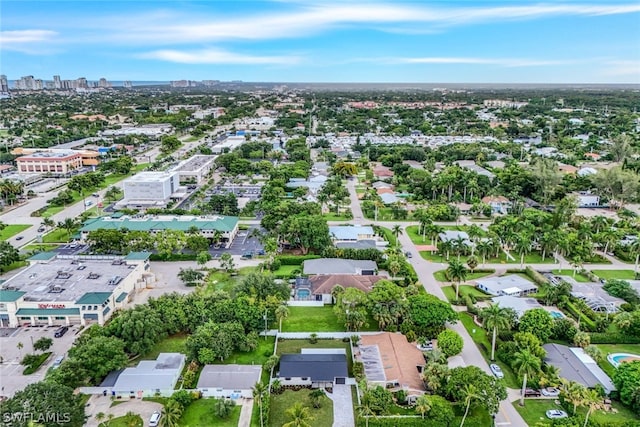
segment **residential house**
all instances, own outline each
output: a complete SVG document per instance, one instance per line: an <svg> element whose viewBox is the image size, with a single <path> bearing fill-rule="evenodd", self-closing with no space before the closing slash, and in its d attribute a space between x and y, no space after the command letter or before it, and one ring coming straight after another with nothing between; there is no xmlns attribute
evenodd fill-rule
<svg viewBox="0 0 640 427"><path fill-rule="evenodd" d="M558 165L558 171L569 175L574 175L577 173L578 169L577 167L571 165L560 163Z"/></svg>
<svg viewBox="0 0 640 427"><path fill-rule="evenodd" d="M400 200L395 194L389 193L382 193L384 194L379 194L383 204L388 205L396 203L400 201Z"/></svg>
<svg viewBox="0 0 640 427"><path fill-rule="evenodd" d="M372 290L375 284L379 281L385 279L385 276L375 275L366 275L335 274L331 275L317 275L306 278L300 278L296 279L295 290L295 300L304 300L321 301L325 304L333 304L332 291L338 285L344 288L356 288L366 293Z"/></svg>
<svg viewBox="0 0 640 427"><path fill-rule="evenodd" d="M347 357L345 349L302 349L300 354L283 354L280 358L280 368L277 376L280 382L284 386L309 386L313 388L330 388L337 384L345 384L348 375L347 362Z"/></svg>
<svg viewBox="0 0 640 427"><path fill-rule="evenodd" d="M542 305L538 303L536 299L532 298L520 298L508 295L501 296L492 298L492 302L502 308L506 308L511 309L516 313L518 318L522 317L522 316L526 311L537 308L542 308Z"/></svg>
<svg viewBox="0 0 640 427"><path fill-rule="evenodd" d="M132 367L119 371L115 371L106 378L101 385L105 390L117 399L124 398L134 398L153 397L157 395L168 397L174 393L176 385L184 367L186 358L183 354L177 353L160 353L156 360L141 360L136 367Z"/></svg>
<svg viewBox="0 0 640 427"><path fill-rule="evenodd" d="M578 192L571 194L576 197L577 201L578 207L582 208L585 207L596 207L600 206L600 197L597 195L587 191L582 192Z"/></svg>
<svg viewBox="0 0 640 427"><path fill-rule="evenodd" d="M501 296L505 295L514 296L524 296L536 292L538 288L534 283L520 276L513 274L508 275L478 279L476 281L476 286L481 290L489 294L496 296Z"/></svg>
<svg viewBox="0 0 640 427"><path fill-rule="evenodd" d="M492 209L492 213L501 214L507 214L512 207L512 202L507 198L503 196L486 196L481 199L482 203L489 205Z"/></svg>
<svg viewBox="0 0 640 427"><path fill-rule="evenodd" d="M462 231L450 230L446 230L441 233L440 232L438 236L441 242L450 242L457 241L461 240L465 245L469 246L473 245L467 233Z"/></svg>
<svg viewBox="0 0 640 427"><path fill-rule="evenodd" d="M394 176L394 172L389 168L385 166L381 165L377 165L373 170L373 174L376 179L384 179L391 178Z"/></svg>
<svg viewBox="0 0 640 427"><path fill-rule="evenodd" d="M571 295L576 298L583 300L589 308L596 312L613 313L617 312L620 306L625 302L623 299L615 297L611 295L603 289L601 284L597 283L589 283L577 282L572 284L572 288Z"/></svg>
<svg viewBox="0 0 640 427"><path fill-rule="evenodd" d="M356 359L363 362L366 379L369 384L382 386L392 391L404 390L410 403L414 403L418 396L424 394L425 390L424 383L421 377L421 373L425 363L424 356L417 346L408 342L405 336L399 333L384 332L379 334L362 336L358 347Z"/></svg>
<svg viewBox="0 0 640 427"><path fill-rule="evenodd" d="M377 190L383 188L389 189L393 189L395 188L393 184L384 182L382 181L375 181L371 186L375 189Z"/></svg>
<svg viewBox="0 0 640 427"><path fill-rule="evenodd" d="M359 275L375 275L378 268L376 262L368 260L358 260L331 258L322 258L318 259L311 259L303 261L303 274L308 275L329 275L336 274Z"/></svg>
<svg viewBox="0 0 640 427"><path fill-rule="evenodd" d="M375 238L375 233L372 226L350 225L344 226L329 226L329 232L334 242L341 241L349 241L370 240Z"/></svg>
<svg viewBox="0 0 640 427"><path fill-rule="evenodd" d="M228 398L233 399L253 397L253 388L260 380L262 370L262 366L258 365L243 365L232 364L228 365L205 365L201 371L197 385L197 389L201 392L203 397Z"/></svg>
<svg viewBox="0 0 640 427"><path fill-rule="evenodd" d="M581 347L573 348L558 344L549 343L542 346L546 352L545 363L559 369L559 377L579 383L588 388L594 388L600 385L607 394L615 390L615 386L609 377L588 354L587 355Z"/></svg>

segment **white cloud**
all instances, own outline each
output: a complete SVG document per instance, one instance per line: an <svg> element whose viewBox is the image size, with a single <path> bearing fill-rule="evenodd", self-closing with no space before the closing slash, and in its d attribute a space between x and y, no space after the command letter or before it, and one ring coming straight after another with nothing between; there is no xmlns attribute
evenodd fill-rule
<svg viewBox="0 0 640 427"><path fill-rule="evenodd" d="M640 80L640 60L619 60L615 61L610 61L606 62L606 67L603 72L605 75L614 76L631 76L635 78L635 80Z"/></svg>
<svg viewBox="0 0 640 427"><path fill-rule="evenodd" d="M27 30L0 31L0 49L5 50L12 50L30 53L38 48L37 46L45 42L51 41L58 33L54 31L37 29L30 29Z"/></svg>
<svg viewBox="0 0 640 427"><path fill-rule="evenodd" d="M158 50L141 54L139 57L146 59L154 59L172 62L190 64L232 64L255 65L261 64L268 65L288 65L295 64L300 62L300 58L295 56L258 56L241 54L235 53L220 49L203 49L205 50L191 51L165 50Z"/></svg>
<svg viewBox="0 0 640 427"><path fill-rule="evenodd" d="M464 57L415 57L413 58L394 58L388 59L384 62L393 63L418 64L464 64L487 65L493 65L507 67L523 67L546 66L564 65L576 62L574 61L543 60L522 58L486 58Z"/></svg>

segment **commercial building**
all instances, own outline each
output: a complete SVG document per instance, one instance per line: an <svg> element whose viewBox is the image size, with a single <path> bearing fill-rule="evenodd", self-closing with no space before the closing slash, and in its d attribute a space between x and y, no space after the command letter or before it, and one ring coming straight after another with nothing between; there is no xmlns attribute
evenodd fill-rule
<svg viewBox="0 0 640 427"><path fill-rule="evenodd" d="M109 129L100 132L100 136L115 136L138 135L145 135L151 138L158 138L161 136L171 134L173 131L173 125L164 123L166 124L153 124L136 126L132 125L123 125L116 129Z"/></svg>
<svg viewBox="0 0 640 427"><path fill-rule="evenodd" d="M262 370L262 366L258 365L243 365L232 364L228 365L205 365L201 371L197 385L197 389L201 392L203 397L228 398L233 399L253 397L253 388L260 380Z"/></svg>
<svg viewBox="0 0 640 427"><path fill-rule="evenodd" d="M32 156L49 156L49 154L39 154L42 153L50 153L54 156L59 156L69 155L73 153L78 153L81 157L81 166L93 168L99 164L99 160L98 160L100 153L96 150L84 149L80 150L55 148L34 148L16 147L10 152L14 155L27 157ZM28 174L28 171L24 172ZM49 172L48 170L43 172ZM53 161L55 162L55 157Z"/></svg>
<svg viewBox="0 0 640 427"><path fill-rule="evenodd" d="M29 259L30 266L2 284L0 288L0 327L17 327L21 325L70 325L74 324L87 325L93 323L104 324L116 310L125 307L135 294L156 279L149 269L148 259L150 254L145 252L135 252L125 256L94 256L60 255L50 252L42 252Z"/></svg>
<svg viewBox="0 0 640 427"><path fill-rule="evenodd" d="M208 155L196 155L179 163L178 165L171 169L171 172L177 173L179 177L179 182L192 182L196 184L202 183L214 167L216 156Z"/></svg>
<svg viewBox="0 0 640 427"><path fill-rule="evenodd" d="M55 175L62 175L70 173L83 167L83 161L82 156L79 152L71 150L58 150L54 151L39 151L16 158L17 169L19 174L32 173L51 173Z"/></svg>
<svg viewBox="0 0 640 427"><path fill-rule="evenodd" d="M245 136L229 136L223 141L219 143L212 146L211 149L213 153L218 154L229 152L233 151L233 150L246 142Z"/></svg>
<svg viewBox="0 0 640 427"><path fill-rule="evenodd" d="M124 197L116 206L118 208L127 206L152 207L163 207L167 205L173 195L177 192L179 185L179 176L177 172L141 172L123 181Z"/></svg>
<svg viewBox="0 0 640 427"><path fill-rule="evenodd" d="M238 217L214 215L210 216L174 216L166 215L134 217L123 215L124 216L102 217L88 220L80 230L81 240L84 241L90 232L100 229L113 229L117 230L124 229L135 231L144 231L152 234L166 230L177 230L186 232L194 228L198 229L201 236L212 239L218 237L229 246L238 233Z"/></svg>

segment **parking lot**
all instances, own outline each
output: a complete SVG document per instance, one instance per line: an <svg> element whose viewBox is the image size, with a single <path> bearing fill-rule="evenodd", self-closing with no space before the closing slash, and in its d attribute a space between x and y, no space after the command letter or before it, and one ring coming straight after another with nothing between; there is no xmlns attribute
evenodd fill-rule
<svg viewBox="0 0 640 427"><path fill-rule="evenodd" d="M222 254L226 252L232 255L242 255L249 252L256 254L264 249L257 237L251 237L254 229L262 230L257 226L252 226L247 230L240 230L229 248L223 248L217 249L211 248L210 252L214 258L219 258Z"/></svg>
<svg viewBox="0 0 640 427"><path fill-rule="evenodd" d="M56 252L61 255L77 255L83 253L89 249L89 245L77 244L69 244L63 245L55 249Z"/></svg>
<svg viewBox="0 0 640 427"><path fill-rule="evenodd" d="M0 395L11 397L17 391L23 389L26 385L37 382L43 379L47 371L57 357L66 354L76 338L76 334L79 330L79 325L70 327L66 334L58 339L53 336L59 326L45 327L24 327L16 329L5 329L14 332L9 335L0 337L0 355L2 359L0 366ZM33 352L32 343L42 337L48 337L53 339L53 345L49 350L52 354L36 373L26 376L22 374L24 367L19 363L25 355Z"/></svg>

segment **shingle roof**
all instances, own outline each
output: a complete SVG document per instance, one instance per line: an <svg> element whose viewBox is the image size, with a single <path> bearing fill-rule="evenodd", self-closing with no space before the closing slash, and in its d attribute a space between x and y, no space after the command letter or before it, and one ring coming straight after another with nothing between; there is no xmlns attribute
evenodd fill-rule
<svg viewBox="0 0 640 427"><path fill-rule="evenodd" d="M307 377L312 379L312 381L332 381L337 377L348 377L346 355L342 354L283 354L280 359L280 368L279 377L283 378L300 377Z"/></svg>
<svg viewBox="0 0 640 427"><path fill-rule="evenodd" d="M197 384L197 388L216 388L240 390L247 390L252 388L260 379L262 370L262 366L258 365L243 365L232 364L228 365L205 365L202 370Z"/></svg>
<svg viewBox="0 0 640 427"><path fill-rule="evenodd" d="M559 375L563 378L577 382L589 388L595 387L598 383L602 385L607 393L616 389L611 380L595 361L588 356L581 348L571 348L563 345L555 344L545 344L543 347L547 353L545 358L545 362L559 368Z"/></svg>
<svg viewBox="0 0 640 427"><path fill-rule="evenodd" d="M321 258L319 259L304 260L303 265L303 270L304 274L358 274L358 270L377 270L377 265L374 261L366 260L356 260L332 258Z"/></svg>
<svg viewBox="0 0 640 427"><path fill-rule="evenodd" d="M325 275L313 276L308 279L311 286L313 294L331 294L332 289L337 285L340 285L345 288L356 288L368 293L378 281L379 281L385 278L381 276L367 276L355 275L338 274L334 275Z"/></svg>

